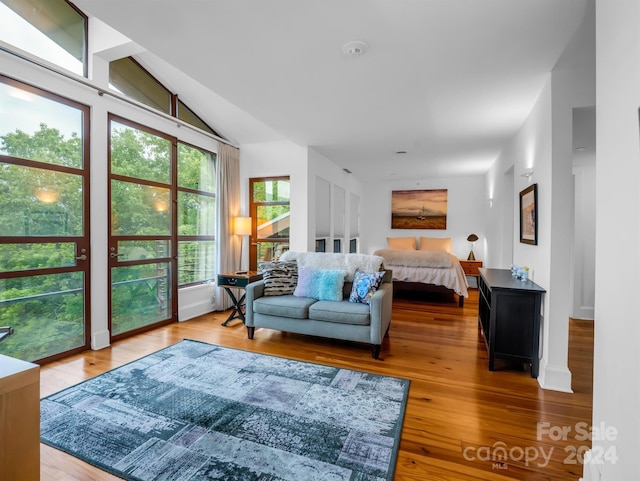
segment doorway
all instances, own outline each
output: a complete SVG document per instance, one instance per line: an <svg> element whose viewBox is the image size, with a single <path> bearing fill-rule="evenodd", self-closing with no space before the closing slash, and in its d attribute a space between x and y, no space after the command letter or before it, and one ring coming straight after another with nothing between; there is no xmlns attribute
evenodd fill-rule
<svg viewBox="0 0 640 481"><path fill-rule="evenodd" d="M176 144L172 137L110 114L109 121L109 253L109 282L110 286L109 325L112 341L136 332L177 320L177 289L175 278L177 263L177 249L175 235L176 195L172 185L176 170L174 159Z"/></svg>
<svg viewBox="0 0 640 481"><path fill-rule="evenodd" d="M27 361L44 362L87 349L90 337L90 293L89 172L89 107L34 87L0 76L0 104L4 110L0 131L0 325L12 327L15 333L0 344L0 353Z"/></svg>

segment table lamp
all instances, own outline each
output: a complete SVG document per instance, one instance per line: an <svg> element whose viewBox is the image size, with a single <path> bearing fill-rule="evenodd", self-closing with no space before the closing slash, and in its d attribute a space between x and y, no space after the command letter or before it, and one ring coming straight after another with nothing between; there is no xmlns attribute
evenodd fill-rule
<svg viewBox="0 0 640 481"><path fill-rule="evenodd" d="M472 233L467 237L467 241L470 242L470 253L467 260L476 260L474 255L473 248L475 242L479 239L477 235Z"/></svg>

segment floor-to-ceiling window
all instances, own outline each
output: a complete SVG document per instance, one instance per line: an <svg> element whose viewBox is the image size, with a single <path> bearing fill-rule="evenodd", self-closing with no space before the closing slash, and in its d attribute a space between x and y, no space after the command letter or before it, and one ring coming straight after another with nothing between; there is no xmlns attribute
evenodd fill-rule
<svg viewBox="0 0 640 481"><path fill-rule="evenodd" d="M89 194L87 189L89 172L88 143L88 107L8 78L0 76L0 225L0 326L13 326L15 334L0 344L0 353L30 361L52 358L65 353L86 349L89 342L89 325L88 292L90 257L88 210Z"/></svg>
<svg viewBox="0 0 640 481"><path fill-rule="evenodd" d="M183 286L210 281L215 278L216 262L216 247L215 238L216 216L216 157L214 153L179 142L177 151L178 159L177 179L178 201L177 231L178 239L178 285Z"/></svg>
<svg viewBox="0 0 640 481"><path fill-rule="evenodd" d="M110 308L111 336L115 338L177 319L177 287L212 281L215 277L215 195L216 171L215 154L178 141L173 137L112 115L110 121L110 233L109 247L111 298Z"/></svg>
<svg viewBox="0 0 640 481"><path fill-rule="evenodd" d="M125 120L112 117L109 124L110 166L110 181L109 250L111 294L110 301L110 330L112 338L172 320L176 312L175 291L176 256L175 249L174 193L172 187L174 172L172 148L174 144L170 137Z"/></svg>
<svg viewBox="0 0 640 481"><path fill-rule="evenodd" d="M89 348L89 339L98 346L106 345L110 333L112 339L176 319L179 286L189 295L210 291L209 284L215 281L216 144L220 136L195 112L151 74L137 59L129 57L111 62L108 78L81 80L76 74L87 76L88 43L88 18L67 0L0 0L0 40L4 43L0 54L11 58L10 66L23 62L17 73L54 93L40 92L40 97L82 110L82 127L70 138L64 111L51 112L46 102L28 97L38 89L22 88L0 96L0 136L7 136L12 151L0 151L0 214L13 219L11 224L0 218L0 326L18 324L9 321L18 316L23 325L1 343L0 352L24 350L18 357L33 360L58 356L45 351L42 355L27 355L38 342L63 351ZM55 157L69 158L77 144L82 146L83 163L80 167L43 160ZM95 150L93 187L99 184L89 205L88 151L90 139ZM99 249L90 250L88 215L90 208L100 213L93 218ZM46 315L75 322L74 329L53 323L35 324L33 318ZM47 125L17 132L11 122L22 122L22 116ZM37 274L69 274L65 284L43 276L39 285L34 284ZM32 191L21 200L17 189L6 187L18 177L22 180L13 184ZM94 294L94 326L91 332L89 318L89 294ZM16 115L9 107L9 102L22 97L23 104ZM49 147L43 158L31 158L25 152L35 151L36 143L42 154ZM19 203L38 205L25 216ZM93 266L93 293L89 290L89 265ZM63 312L55 301L65 298L68 310ZM99 309L102 299L110 299L109 309ZM109 81L111 90L91 86ZM3 63L0 71L8 75L13 68ZM149 84L158 86L151 102ZM105 232L95 226L97 222L110 225ZM61 341L62 330L75 341ZM112 147L116 147L116 165L112 165ZM37 310L30 294L42 302ZM38 178L38 190L27 179ZM80 230L76 230L79 212L82 217ZM36 326L25 336L25 325ZM78 336L82 337L82 347L75 348ZM206 309L211 303L206 301L197 308ZM90 114L97 127L89 127ZM101 127L109 115L109 128ZM109 288L101 286L109 275ZM97 206L107 205L103 214ZM78 320L84 321L78 334ZM148 119L157 110L157 119ZM24 232L14 228L21 223ZM74 207L81 201L81 212ZM63 183L66 189L55 191Z"/></svg>

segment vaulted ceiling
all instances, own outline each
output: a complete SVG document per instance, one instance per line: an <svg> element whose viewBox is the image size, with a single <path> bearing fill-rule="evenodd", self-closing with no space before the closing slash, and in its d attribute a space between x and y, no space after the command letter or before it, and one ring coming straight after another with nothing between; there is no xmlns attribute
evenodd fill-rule
<svg viewBox="0 0 640 481"><path fill-rule="evenodd" d="M485 173L507 142L523 124L549 75L584 18L589 0L206 0L76 0L77 6L130 39L137 47L137 56L154 74L174 85L184 100L217 130L238 144L285 138L302 146L311 146L365 182ZM355 40L366 42L367 49L359 58L343 54L343 44Z"/></svg>

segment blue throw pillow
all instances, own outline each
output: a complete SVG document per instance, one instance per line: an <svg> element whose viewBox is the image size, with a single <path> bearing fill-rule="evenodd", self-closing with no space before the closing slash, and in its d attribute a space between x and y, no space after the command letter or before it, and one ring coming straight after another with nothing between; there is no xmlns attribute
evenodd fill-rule
<svg viewBox="0 0 640 481"><path fill-rule="evenodd" d="M384 271L374 272L367 272L357 269L354 274L354 278L349 300L351 302L370 304L371 298L379 287L381 283L385 273Z"/></svg>
<svg viewBox="0 0 640 481"><path fill-rule="evenodd" d="M316 269L301 267L298 271L298 282L293 294L294 296L311 298L321 300L339 301L343 300L343 290L346 273L345 270Z"/></svg>

